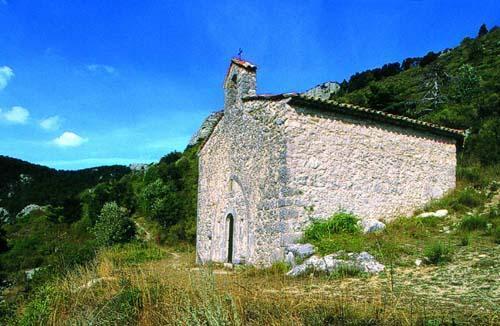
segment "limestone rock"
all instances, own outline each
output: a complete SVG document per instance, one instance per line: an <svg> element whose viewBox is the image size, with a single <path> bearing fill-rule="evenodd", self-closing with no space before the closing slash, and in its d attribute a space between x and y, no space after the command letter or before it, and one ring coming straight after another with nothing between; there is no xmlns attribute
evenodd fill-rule
<svg viewBox="0 0 500 326"><path fill-rule="evenodd" d="M200 127L200 129L194 134L190 140L188 145L191 146L195 145L200 141L206 139L212 132L219 121L222 117L223 115L223 111L217 111L219 112L214 112L209 115L204 121Z"/></svg>
<svg viewBox="0 0 500 326"><path fill-rule="evenodd" d="M316 86L303 93L304 95L312 97L321 99L322 100L329 100L331 96L332 95L336 93L340 90L340 86L338 83L329 81Z"/></svg>
<svg viewBox="0 0 500 326"><path fill-rule="evenodd" d="M421 218L436 217L440 218L445 217L448 215L448 210L444 209L443 209L432 212L425 212L418 215L417 217Z"/></svg>
<svg viewBox="0 0 500 326"><path fill-rule="evenodd" d="M448 210L444 209L440 209L442 210L436 210L438 211L434 212L434 216L437 217L441 218L442 217L446 217L448 214Z"/></svg>
<svg viewBox="0 0 500 326"><path fill-rule="evenodd" d="M131 163L133 164L129 164L129 166L130 170L139 172L143 171L143 172L148 170L151 165L152 164L144 163Z"/></svg>
<svg viewBox="0 0 500 326"><path fill-rule="evenodd" d="M42 269L42 267L37 267L39 268L35 268L25 271L25 276L27 280L31 280L38 271Z"/></svg>
<svg viewBox="0 0 500 326"><path fill-rule="evenodd" d="M387 226L382 222L381 222L375 219L363 219L359 221L358 220L358 224L362 230L364 234L369 233L376 232L384 229Z"/></svg>
<svg viewBox="0 0 500 326"><path fill-rule="evenodd" d="M286 247L286 253L292 253L294 257L302 258L306 258L309 257L315 253L315 249L313 245L308 243L306 244L291 244Z"/></svg>
<svg viewBox="0 0 500 326"><path fill-rule="evenodd" d="M0 222L5 223L9 222L10 217L9 213L5 208L1 207L0 208Z"/></svg>
<svg viewBox="0 0 500 326"><path fill-rule="evenodd" d="M378 273L384 270L385 266L377 261L375 259L373 256L366 252L361 252L361 253L353 255L353 259L356 263L360 270L367 273L371 273L373 274Z"/></svg>
<svg viewBox="0 0 500 326"><path fill-rule="evenodd" d="M29 204L31 205L28 205L19 212L16 216L17 219L23 218L28 215L34 211L40 210L44 210L44 208L38 205L34 204Z"/></svg>
<svg viewBox="0 0 500 326"><path fill-rule="evenodd" d="M292 252L288 252L285 257L285 262L289 264L293 267L296 265L295 260L294 254Z"/></svg>
<svg viewBox="0 0 500 326"><path fill-rule="evenodd" d="M385 269L385 266L377 261L373 256L366 252L356 253L348 253L346 258L340 251L339 253L331 254L324 257L313 256L309 258L302 264L295 266L286 274L290 276L297 276L302 275L311 271L314 272L320 272L331 273L341 268L346 266L357 269L361 272L373 274L379 273Z"/></svg>

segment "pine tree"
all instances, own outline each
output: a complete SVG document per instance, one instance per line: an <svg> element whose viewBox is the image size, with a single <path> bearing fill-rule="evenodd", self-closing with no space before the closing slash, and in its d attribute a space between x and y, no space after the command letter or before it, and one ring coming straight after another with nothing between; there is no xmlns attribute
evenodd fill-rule
<svg viewBox="0 0 500 326"><path fill-rule="evenodd" d="M479 37L486 35L488 32L488 30L485 24L483 23L480 27L478 34L478 38Z"/></svg>

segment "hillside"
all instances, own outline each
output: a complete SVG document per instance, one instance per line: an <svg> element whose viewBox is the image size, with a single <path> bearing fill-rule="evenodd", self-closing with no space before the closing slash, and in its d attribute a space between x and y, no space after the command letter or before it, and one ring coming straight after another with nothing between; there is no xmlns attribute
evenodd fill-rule
<svg viewBox="0 0 500 326"><path fill-rule="evenodd" d="M70 201L75 199L78 194L85 189L92 187L101 182L106 182L111 180L118 179L130 172L130 168L123 166L108 166L98 167L74 171L68 171L56 170L17 159L4 156L0 156L0 206L6 209L13 217L23 208L29 204L64 206L71 205Z"/></svg>
<svg viewBox="0 0 500 326"><path fill-rule="evenodd" d="M484 164L494 164L500 162L500 79L500 28L493 28L489 33L482 32L477 38L465 38L458 47L437 52L430 52L423 57L408 58L400 62L390 63L378 68L355 74L349 80L341 83L340 91L331 95L331 99L358 105L365 106L395 114L403 115L450 127L470 130L470 135L465 144L465 159L469 161L479 161Z"/></svg>

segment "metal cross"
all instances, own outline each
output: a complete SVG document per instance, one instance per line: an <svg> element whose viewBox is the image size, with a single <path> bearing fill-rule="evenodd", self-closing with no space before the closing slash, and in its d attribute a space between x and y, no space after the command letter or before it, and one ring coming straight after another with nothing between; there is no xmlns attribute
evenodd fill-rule
<svg viewBox="0 0 500 326"><path fill-rule="evenodd" d="M238 59L241 60L241 56L243 52L244 51L240 48L239 47L238 55Z"/></svg>

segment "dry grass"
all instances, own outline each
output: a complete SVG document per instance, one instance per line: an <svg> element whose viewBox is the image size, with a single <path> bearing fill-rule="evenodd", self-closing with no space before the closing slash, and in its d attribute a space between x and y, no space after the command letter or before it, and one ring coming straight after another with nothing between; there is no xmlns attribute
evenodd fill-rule
<svg viewBox="0 0 500 326"><path fill-rule="evenodd" d="M73 325L87 324L98 325L312 325L339 324L374 325L404 325L425 324L429 321L449 323L453 320L466 323L492 325L498 323L498 288L493 282L491 291L482 292L485 297L477 301L467 299L475 290L463 284L451 287L438 277L459 272L451 267L400 268L395 270L391 279L390 273L368 278L329 279L324 277L308 277L296 279L285 277L279 268L260 270L244 268L229 272L194 266L194 252L173 253L174 248L163 248L164 256L137 264L123 259L124 255L136 256L137 247L130 246L101 252L94 264L74 270L43 292L24 309L24 324ZM494 260L499 251L488 252L488 257ZM465 280L468 275L461 275Z"/></svg>

